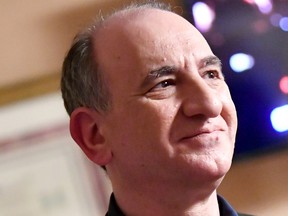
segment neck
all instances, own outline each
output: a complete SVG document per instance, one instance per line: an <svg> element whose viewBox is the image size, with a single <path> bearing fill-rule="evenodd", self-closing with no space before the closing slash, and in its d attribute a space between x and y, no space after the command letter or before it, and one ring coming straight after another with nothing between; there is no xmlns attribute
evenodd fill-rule
<svg viewBox="0 0 288 216"><path fill-rule="evenodd" d="M199 215L216 216L220 216L217 198L216 190L215 188L209 191L207 188L203 191L204 190L195 190L191 191L187 190L180 193L177 188L169 189L162 190L160 184L156 190L151 190L151 188L147 188L143 191L138 188L134 190L130 188L124 191L122 190L120 191L114 188L114 194L117 202L119 206L122 210L126 216L146 216L155 215L160 216L164 215L179 216L194 216Z"/></svg>

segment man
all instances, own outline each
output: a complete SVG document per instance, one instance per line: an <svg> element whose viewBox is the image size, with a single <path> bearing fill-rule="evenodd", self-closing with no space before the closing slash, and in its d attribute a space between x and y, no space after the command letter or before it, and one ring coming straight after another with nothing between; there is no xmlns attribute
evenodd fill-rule
<svg viewBox="0 0 288 216"><path fill-rule="evenodd" d="M113 190L107 215L160 216L203 215L207 216L226 215L238 215L226 201L216 194L216 190L230 167L233 153L237 124L236 111L222 73L220 60L214 55L202 35L186 20L156 3L133 5L119 11L95 24L77 37L64 62L61 85L65 106L71 118L70 129L72 137L90 159L95 163L104 167L111 181Z"/></svg>

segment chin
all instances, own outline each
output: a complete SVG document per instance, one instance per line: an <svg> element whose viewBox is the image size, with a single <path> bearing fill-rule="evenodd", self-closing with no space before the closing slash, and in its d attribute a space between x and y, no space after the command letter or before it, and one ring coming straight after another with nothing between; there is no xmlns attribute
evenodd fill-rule
<svg viewBox="0 0 288 216"><path fill-rule="evenodd" d="M198 160L193 162L198 164L196 168L200 177L204 177L201 179L205 179L213 181L222 180L226 174L229 170L231 166L232 157L217 156L205 155L206 156L199 157ZM195 164L190 164L195 167Z"/></svg>
<svg viewBox="0 0 288 216"><path fill-rule="evenodd" d="M204 166L207 170L207 173L216 178L223 178L227 173L230 169L232 162L233 155L233 151L230 149L228 149L230 150L221 148L216 150L206 152L206 155L203 155L202 161Z"/></svg>
<svg viewBox="0 0 288 216"><path fill-rule="evenodd" d="M231 165L232 158L230 159L226 159L220 158L219 160L215 159L210 168L208 171L208 173L210 172L212 178L214 177L216 179L223 179L224 177L230 169Z"/></svg>

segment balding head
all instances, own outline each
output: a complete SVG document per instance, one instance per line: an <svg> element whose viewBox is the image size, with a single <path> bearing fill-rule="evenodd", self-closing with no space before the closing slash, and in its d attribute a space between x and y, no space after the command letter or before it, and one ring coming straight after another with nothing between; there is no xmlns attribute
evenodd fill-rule
<svg viewBox="0 0 288 216"><path fill-rule="evenodd" d="M94 41L97 37L97 32L108 25L110 21L117 17L124 17L133 11L141 13L141 11L149 8L153 8L161 10L170 10L170 6L162 3L154 3L136 4L132 4L105 17L100 16L99 20L94 23L76 36L70 49L63 63L61 83L61 89L65 107L69 115L78 107L88 107L99 111L100 112L105 112L111 108L110 92L98 66L99 62L97 62L93 49L95 41Z"/></svg>
<svg viewBox="0 0 288 216"><path fill-rule="evenodd" d="M181 49L190 49L191 47L197 49L196 55L205 50L209 50L212 56L210 48L203 37L193 25L180 16L172 12L153 8L138 8L122 11L115 14L105 21L94 37L94 48L95 60L98 64L99 68L106 80L112 96L114 91L118 91L128 83L133 82L126 79L130 71L138 71L130 77L145 76L147 71L157 67L161 64L165 64L165 62L169 56L168 52L175 53ZM124 82L120 86L120 76ZM184 39L186 44L178 43ZM159 55L154 54L160 51ZM114 90L111 89L115 86Z"/></svg>

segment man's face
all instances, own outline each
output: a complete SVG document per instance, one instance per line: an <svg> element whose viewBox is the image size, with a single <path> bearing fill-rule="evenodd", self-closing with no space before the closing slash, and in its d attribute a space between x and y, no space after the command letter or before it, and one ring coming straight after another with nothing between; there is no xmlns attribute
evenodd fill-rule
<svg viewBox="0 0 288 216"><path fill-rule="evenodd" d="M169 12L148 9L144 12L131 14L125 18L119 17L107 21L107 25L96 36L95 52L100 71L103 72L112 96L112 108L105 117L105 123L103 131L105 138L111 149L113 157L111 161L107 166L108 172L112 177L139 184L144 180L152 184L158 182L184 183L188 180L195 183L223 177L229 169L233 153L237 124L236 111L222 73L220 64L199 32L183 18Z"/></svg>

